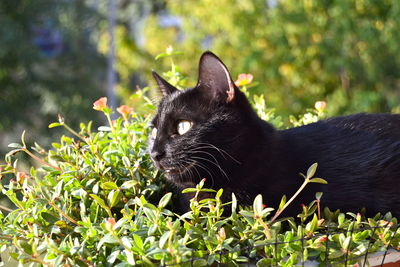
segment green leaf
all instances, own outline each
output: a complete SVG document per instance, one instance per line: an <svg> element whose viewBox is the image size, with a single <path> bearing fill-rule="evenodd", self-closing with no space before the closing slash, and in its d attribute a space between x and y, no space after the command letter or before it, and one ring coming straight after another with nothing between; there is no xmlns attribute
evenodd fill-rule
<svg viewBox="0 0 400 267"><path fill-rule="evenodd" d="M138 181L136 180L130 180L125 182L121 185L121 189L129 189L133 187L138 184Z"/></svg>
<svg viewBox="0 0 400 267"><path fill-rule="evenodd" d="M135 266L137 265L134 258L134 254L132 252L128 251L125 250L124 253L126 257L126 260L128 264L124 266Z"/></svg>
<svg viewBox="0 0 400 267"><path fill-rule="evenodd" d="M316 183L324 184L328 184L329 183L325 180L321 178L314 178L310 180L309 181L309 182Z"/></svg>
<svg viewBox="0 0 400 267"><path fill-rule="evenodd" d="M240 214L246 217L250 217L254 218L255 214L249 211L244 210L240 210L239 213Z"/></svg>
<svg viewBox="0 0 400 267"><path fill-rule="evenodd" d="M132 249L132 246L131 242L128 237L124 236L121 238L121 241L126 248L131 249Z"/></svg>
<svg viewBox="0 0 400 267"><path fill-rule="evenodd" d="M115 182L111 182L112 181L108 182L105 182L101 184L101 187L104 189L117 190L118 188L117 184Z"/></svg>
<svg viewBox="0 0 400 267"><path fill-rule="evenodd" d="M207 266L207 261L204 259L198 259L194 260L191 264L191 266L196 267L200 267Z"/></svg>
<svg viewBox="0 0 400 267"><path fill-rule="evenodd" d="M258 195L257 195L253 203L253 208L254 212L256 215L260 215L261 214L263 209L263 205L262 200L263 202L262 195L260 194Z"/></svg>
<svg viewBox="0 0 400 267"><path fill-rule="evenodd" d="M98 126L98 131L103 132L111 132L112 131L111 127L105 126L100 126L99 128Z"/></svg>
<svg viewBox="0 0 400 267"><path fill-rule="evenodd" d="M48 128L52 128L57 127L62 125L58 122L53 122L55 123L51 123L48 127Z"/></svg>
<svg viewBox="0 0 400 267"><path fill-rule="evenodd" d="M17 253L11 252L10 251L9 256L16 261L18 261L19 254Z"/></svg>
<svg viewBox="0 0 400 267"><path fill-rule="evenodd" d="M222 195L223 193L223 189L222 188L218 190L215 196L215 199L219 199Z"/></svg>
<svg viewBox="0 0 400 267"><path fill-rule="evenodd" d="M126 218L121 218L123 219L119 219L113 227L114 230L116 230L127 223L128 219Z"/></svg>
<svg viewBox="0 0 400 267"><path fill-rule="evenodd" d="M62 147L61 144L54 142L51 144L54 148L59 149Z"/></svg>
<svg viewBox="0 0 400 267"><path fill-rule="evenodd" d="M180 220L176 220L173 224L173 229L178 230L181 228L181 221Z"/></svg>
<svg viewBox="0 0 400 267"><path fill-rule="evenodd" d="M18 143L11 143L7 146L10 148L14 148L21 149L24 147L20 144Z"/></svg>
<svg viewBox="0 0 400 267"><path fill-rule="evenodd" d="M341 213L340 213L338 217L338 222L339 226L343 224L345 220L345 214Z"/></svg>
<svg viewBox="0 0 400 267"><path fill-rule="evenodd" d="M133 236L133 244L132 249L141 255L144 255L144 251L143 242L140 236L135 234L131 235Z"/></svg>
<svg viewBox="0 0 400 267"><path fill-rule="evenodd" d="M124 167L129 168L131 165L131 163L128 157L127 156L123 156L122 159L122 160Z"/></svg>
<svg viewBox="0 0 400 267"><path fill-rule="evenodd" d="M348 250L350 245L351 240L351 236L347 236L349 237L346 237L342 244L342 247L344 250Z"/></svg>
<svg viewBox="0 0 400 267"><path fill-rule="evenodd" d="M196 189L200 189L203 188L205 182L205 178L204 177L196 187Z"/></svg>
<svg viewBox="0 0 400 267"><path fill-rule="evenodd" d="M345 253L340 250L335 250L331 251L331 249L328 255L328 258L331 259L335 259L341 257L343 255L345 255L343 254Z"/></svg>
<svg viewBox="0 0 400 267"><path fill-rule="evenodd" d="M268 267L273 265L274 264L274 260L271 258L263 258L257 262L256 265L258 267Z"/></svg>
<svg viewBox="0 0 400 267"><path fill-rule="evenodd" d="M190 193L197 192L197 189L193 188L187 188L183 190L182 189L182 193Z"/></svg>
<svg viewBox="0 0 400 267"><path fill-rule="evenodd" d="M318 192L315 194L315 198L318 200L320 200L323 194L322 192Z"/></svg>
<svg viewBox="0 0 400 267"><path fill-rule="evenodd" d="M111 207L112 207L116 206L119 202L120 198L121 198L122 194L119 190L111 190L108 195L108 202L110 206Z"/></svg>
<svg viewBox="0 0 400 267"><path fill-rule="evenodd" d="M307 171L307 176L305 176L309 179L313 177L317 169L318 165L319 164L315 163L313 164L309 167Z"/></svg>
<svg viewBox="0 0 400 267"><path fill-rule="evenodd" d="M56 223L59 219L59 217L55 215L48 212L42 212L41 215L44 220L51 224L52 224Z"/></svg>
<svg viewBox="0 0 400 267"><path fill-rule="evenodd" d="M13 156L18 153L24 150L22 149L14 149L10 151L6 154L5 158L6 156L6 160L8 163L7 158ZM11 161L11 158L10 159Z"/></svg>
<svg viewBox="0 0 400 267"><path fill-rule="evenodd" d="M166 231L166 233L165 231L161 237L160 236L159 242L159 246L160 248L164 248L165 245L170 235L170 231Z"/></svg>
<svg viewBox="0 0 400 267"><path fill-rule="evenodd" d="M155 58L155 60L157 60L161 58L169 56L167 53L162 53L158 54Z"/></svg>
<svg viewBox="0 0 400 267"><path fill-rule="evenodd" d="M150 219L151 221L155 221L156 217L156 214L154 210L146 207L145 206L143 210L149 220Z"/></svg>
<svg viewBox="0 0 400 267"><path fill-rule="evenodd" d="M92 194L88 195L93 198L97 204L101 206L102 208L106 210L109 216L112 217L112 214L110 208L106 205L105 201L98 196L94 194Z"/></svg>
<svg viewBox="0 0 400 267"><path fill-rule="evenodd" d="M111 266L113 266L114 263L121 251L119 250L117 250L113 252L107 257L107 263Z"/></svg>
<svg viewBox="0 0 400 267"><path fill-rule="evenodd" d="M273 210L274 212L274 208L268 207L266 208L264 208L261 215L263 217L270 214Z"/></svg>
<svg viewBox="0 0 400 267"><path fill-rule="evenodd" d="M279 210L281 210L283 208L286 203L286 195L283 195L283 196L279 205Z"/></svg>
<svg viewBox="0 0 400 267"><path fill-rule="evenodd" d="M19 244L21 246L25 253L29 254L27 255L32 255L33 253L32 247L29 243L24 241L20 241Z"/></svg>
<svg viewBox="0 0 400 267"><path fill-rule="evenodd" d="M27 147L25 141L25 136L26 132L24 129L21 135L21 140L23 147Z"/></svg>
<svg viewBox="0 0 400 267"><path fill-rule="evenodd" d="M98 194L99 190L99 182L98 182L95 184L94 185L92 189L92 191L94 194Z"/></svg>
<svg viewBox="0 0 400 267"><path fill-rule="evenodd" d="M315 213L311 222L310 222L306 225L306 229L307 231L312 233L316 230L318 223L318 219L316 214Z"/></svg>
<svg viewBox="0 0 400 267"><path fill-rule="evenodd" d="M209 192L214 193L217 191L213 189L203 188L198 191L203 192Z"/></svg>
<svg viewBox="0 0 400 267"><path fill-rule="evenodd" d="M104 237L100 239L99 244L98 242L97 247L98 251L102 246L104 243L113 244L117 244L118 242L118 240L111 234L109 233L104 236Z"/></svg>
<svg viewBox="0 0 400 267"><path fill-rule="evenodd" d="M232 193L232 205L231 203L232 207L231 205L232 209L232 213L236 213L237 205L237 199L234 193Z"/></svg>
<svg viewBox="0 0 400 267"><path fill-rule="evenodd" d="M98 196L94 194L90 194L90 198L91 196L100 206L104 208L105 207L107 207L108 208L105 203L104 200L99 197Z"/></svg>
<svg viewBox="0 0 400 267"><path fill-rule="evenodd" d="M64 255L59 255L54 262L54 266L62 266L63 258L64 260Z"/></svg>
<svg viewBox="0 0 400 267"><path fill-rule="evenodd" d="M153 224L148 228L147 235L150 236L154 235L158 228L158 224Z"/></svg>
<svg viewBox="0 0 400 267"><path fill-rule="evenodd" d="M170 192L166 194L160 199L158 206L160 208L164 208L169 203L172 196L172 193Z"/></svg>

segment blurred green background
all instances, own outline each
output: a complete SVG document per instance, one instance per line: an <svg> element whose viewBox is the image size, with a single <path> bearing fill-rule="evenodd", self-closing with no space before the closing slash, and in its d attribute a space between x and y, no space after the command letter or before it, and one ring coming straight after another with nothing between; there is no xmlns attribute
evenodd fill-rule
<svg viewBox="0 0 400 267"><path fill-rule="evenodd" d="M47 146L58 132L54 129L46 129L49 123L57 120L57 114L62 114L70 126L93 120L99 125L100 116L92 109L92 103L100 97L111 93L106 88L114 88L115 99L111 105L128 104L141 111L140 100L130 97L137 87L151 86L149 94L153 97L154 85L150 77L150 70L167 71L170 65L170 59L154 60L156 55L163 52L170 45L183 54L174 58L175 62L188 77L186 86L194 86L197 78L197 63L202 51L209 50L215 52L229 67L234 78L240 73L252 73L259 84L249 90L264 94L269 107L275 107L277 113L283 115L303 113L306 108L313 107L315 101L324 100L328 103L328 116L360 112L400 112L400 0L218 0L135 0L1 0L0 5L0 146L1 155L7 151L7 144L18 140L23 129L27 129L27 138Z"/></svg>

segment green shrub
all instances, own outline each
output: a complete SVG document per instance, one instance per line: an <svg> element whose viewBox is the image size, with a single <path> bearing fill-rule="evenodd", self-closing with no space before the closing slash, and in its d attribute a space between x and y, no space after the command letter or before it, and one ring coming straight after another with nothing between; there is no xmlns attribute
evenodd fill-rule
<svg viewBox="0 0 400 267"><path fill-rule="evenodd" d="M146 151L149 117L135 114L129 107L121 107L117 110L123 116L112 122L110 118L112 111L106 104L106 99L102 98L94 103L94 108L104 113L109 123L95 131L91 129L91 124L81 124L79 132L75 132L61 118L49 127L65 127L69 134L64 136L47 151L37 145L31 149L26 146L23 136L20 144L9 144L13 150L6 155L6 163L2 168L2 176L12 176L10 183L1 185L1 190L17 207L13 210L0 206L7 214L0 213L0 252L8 249L12 258L22 263L38 263L44 266L58 266L65 263L74 266L103 266L160 265L199 266L223 263L234 265L250 262L263 266L273 265L292 266L308 259L313 259L327 263L343 262L356 263L359 256L372 251L386 250L390 246L399 247L400 237L396 219L389 214L365 220L360 214L346 214L324 210L322 215L319 206L322 194L318 193L315 201L304 207L297 224L294 219L279 219L278 215L290 201L283 197L280 207L264 207L261 196L257 196L252 207L239 207L233 194L231 203L221 203L222 190L215 191L203 188L203 180L197 187L184 190L195 194L190 203L190 211L184 214L175 214L172 190L165 181L162 174L153 167ZM254 106L263 117L282 127L283 121L266 108L262 96L254 97ZM20 152L26 153L38 162L27 173L20 171L18 160L13 156ZM293 121L298 124L307 123L321 116L322 108L317 109ZM317 165L313 164L304 176L304 187L310 182L325 182L321 179L313 177ZM200 191L212 191L216 193L214 198L200 200L196 198ZM225 215L224 210L229 210L231 215ZM178 75L172 71L170 77ZM137 95L145 95L142 90Z"/></svg>

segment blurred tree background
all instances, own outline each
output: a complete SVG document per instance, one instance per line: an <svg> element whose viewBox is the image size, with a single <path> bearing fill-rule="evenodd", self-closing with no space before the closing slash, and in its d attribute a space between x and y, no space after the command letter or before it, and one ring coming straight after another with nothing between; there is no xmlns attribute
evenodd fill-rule
<svg viewBox="0 0 400 267"><path fill-rule="evenodd" d="M105 64L103 57L98 51L94 40L99 28L100 17L96 15L95 11L83 1L19 0L0 1L0 129L1 151L5 151L8 143L18 139L24 129L27 129L27 138L48 143L55 131L48 131L47 126L49 122L57 120L57 114L62 114L76 125L80 120L85 121L96 116L89 106L101 93L101 88L103 81L103 71Z"/></svg>
<svg viewBox="0 0 400 267"><path fill-rule="evenodd" d="M108 30L109 2L114 1L117 15L115 33L116 57L116 93L119 102L133 106L140 111L140 100L130 97L137 86L142 87L151 84L150 70L166 71L171 63L163 58L155 62L154 57L170 45L184 53L175 59L182 72L188 76L187 86L195 86L197 75L197 62L203 50L212 50L228 65L235 79L239 73L252 73L259 85L249 90L259 93L264 93L269 106L276 108L278 114L297 114L312 106L316 100L327 100L329 116L359 112L400 112L400 2L395 0L215 0L65 0L61 1L41 0L5 0L0 2L0 150L7 151L6 145L18 137L25 128L33 140L46 144L55 130L47 131L47 125L56 119L58 113L63 114L69 123L77 125L80 121L98 120L90 105L98 98L105 95L107 64L110 35Z"/></svg>
<svg viewBox="0 0 400 267"><path fill-rule="evenodd" d="M215 51L231 69L232 73L251 72L260 84L255 90L264 93L269 105L277 108L278 113L289 114L303 111L317 100L327 100L330 114L335 115L356 112L378 112L399 111L400 97L400 2L388 0L379 1L361 0L284 0L276 1L254 0L222 0L218 1L206 0L193 1L176 0L167 2L167 10L179 19L181 28L175 29L160 29L158 16L151 17L146 28L147 48L150 54L156 54L165 45L172 43L178 49L184 52L185 57L179 63L194 78L197 65L193 62L205 48Z"/></svg>

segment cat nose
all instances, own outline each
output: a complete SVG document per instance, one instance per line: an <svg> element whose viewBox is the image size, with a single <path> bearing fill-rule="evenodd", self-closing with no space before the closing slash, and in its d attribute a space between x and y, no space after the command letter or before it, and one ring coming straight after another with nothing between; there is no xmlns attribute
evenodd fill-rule
<svg viewBox="0 0 400 267"><path fill-rule="evenodd" d="M165 152L163 151L156 150L152 150L150 155L155 161L159 161L165 156Z"/></svg>

